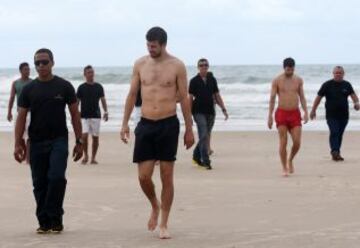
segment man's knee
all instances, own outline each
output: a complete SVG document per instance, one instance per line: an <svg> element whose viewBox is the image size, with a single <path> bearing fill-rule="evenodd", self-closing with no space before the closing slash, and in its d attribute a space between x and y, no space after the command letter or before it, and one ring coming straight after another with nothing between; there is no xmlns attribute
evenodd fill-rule
<svg viewBox="0 0 360 248"><path fill-rule="evenodd" d="M144 174L139 174L138 178L140 183L142 184L143 183L151 183L152 181L152 177L150 175Z"/></svg>

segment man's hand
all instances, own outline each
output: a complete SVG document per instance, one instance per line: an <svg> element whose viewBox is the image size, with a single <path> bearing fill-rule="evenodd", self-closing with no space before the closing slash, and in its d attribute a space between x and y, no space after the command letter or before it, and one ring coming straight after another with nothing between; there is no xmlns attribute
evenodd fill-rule
<svg viewBox="0 0 360 248"><path fill-rule="evenodd" d="M23 140L22 138L20 142L15 144L14 155L15 160L20 163L23 162L26 158L26 144L24 138Z"/></svg>
<svg viewBox="0 0 360 248"><path fill-rule="evenodd" d="M359 103L355 103L354 105L354 109L357 111L359 111L360 109L360 104Z"/></svg>
<svg viewBox="0 0 360 248"><path fill-rule="evenodd" d="M123 126L120 133L121 140L126 144L127 144L129 139L130 139L130 130L128 125L124 126Z"/></svg>
<svg viewBox="0 0 360 248"><path fill-rule="evenodd" d="M82 158L83 154L83 145L81 144L76 144L73 150L73 161L76 162Z"/></svg>
<svg viewBox="0 0 360 248"><path fill-rule="evenodd" d="M316 111L311 111L310 116L311 121L312 120L316 119Z"/></svg>
<svg viewBox="0 0 360 248"><path fill-rule="evenodd" d="M7 116L7 119L10 123L13 119L13 116L11 112L9 112Z"/></svg>
<svg viewBox="0 0 360 248"><path fill-rule="evenodd" d="M194 140L194 135L192 129L188 129L190 130L186 130L184 136L184 144L186 148L187 149L191 148L193 145L195 141Z"/></svg>
<svg viewBox="0 0 360 248"><path fill-rule="evenodd" d="M228 120L229 116L226 109L223 109L222 111L224 115L225 119L225 121Z"/></svg>
<svg viewBox="0 0 360 248"><path fill-rule="evenodd" d="M108 113L106 113L108 112L104 113L103 118L103 119L106 123L108 120Z"/></svg>
<svg viewBox="0 0 360 248"><path fill-rule="evenodd" d="M303 118L304 124L308 123L309 119L309 116L307 112L305 113L304 114Z"/></svg>
<svg viewBox="0 0 360 248"><path fill-rule="evenodd" d="M271 114L268 118L268 128L271 129L272 129L273 123L273 118Z"/></svg>

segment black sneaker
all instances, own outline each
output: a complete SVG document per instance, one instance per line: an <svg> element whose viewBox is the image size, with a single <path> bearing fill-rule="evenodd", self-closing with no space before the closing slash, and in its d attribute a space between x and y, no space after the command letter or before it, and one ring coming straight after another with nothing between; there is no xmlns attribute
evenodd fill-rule
<svg viewBox="0 0 360 248"><path fill-rule="evenodd" d="M51 232L54 233L61 233L64 229L64 228L63 224L59 224L57 225L56 225L51 228Z"/></svg>
<svg viewBox="0 0 360 248"><path fill-rule="evenodd" d="M50 228L43 226L41 226L36 230L37 234L45 234L50 233Z"/></svg>
<svg viewBox="0 0 360 248"><path fill-rule="evenodd" d="M210 163L204 163L200 166L204 166L203 167L208 170L212 170L212 167Z"/></svg>

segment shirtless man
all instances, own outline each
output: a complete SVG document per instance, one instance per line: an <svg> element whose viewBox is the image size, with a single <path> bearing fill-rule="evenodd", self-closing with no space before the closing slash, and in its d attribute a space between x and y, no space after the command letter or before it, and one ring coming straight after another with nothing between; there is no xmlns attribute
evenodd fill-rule
<svg viewBox="0 0 360 248"><path fill-rule="evenodd" d="M180 103L185 123L184 144L188 150L194 143L194 137L192 129L192 121L188 95L187 92L187 79L186 70L184 64L178 59L169 54L166 50L167 36L166 32L160 27L153 27L146 33L147 47L149 52L149 56L144 56L136 61L133 70L130 89L125 105L125 109L121 131L121 138L124 143L128 143L130 133L128 122L132 111L134 107L139 89L141 89L142 103L141 111L142 117L135 130L135 144L133 162L138 164L138 175L141 188L151 204L152 209L150 219L148 223L148 229L153 232L157 227L159 215L161 211L161 221L159 226L160 232L159 237L162 239L167 239L171 237L168 231L168 220L174 193L173 177L174 165L177 151L179 131L179 121L176 115L176 103L178 99ZM157 198L152 178L155 162L160 160L160 175L162 183L161 202Z"/></svg>
<svg viewBox="0 0 360 248"><path fill-rule="evenodd" d="M303 120L305 125L308 121L308 112L303 87L303 79L294 74L295 62L293 58L286 58L283 62L284 73L275 78L272 83L269 107L268 127L271 129L273 125L273 113L275 105L276 97L278 94L278 107L275 113L275 119L280 141L280 146L279 150L283 171L283 176L287 177L289 174L294 174L294 168L293 161L295 156L300 149L302 125L301 122L301 113L299 109L299 99L304 112ZM293 143L292 149L289 157L287 157L287 144L288 132L290 133Z"/></svg>

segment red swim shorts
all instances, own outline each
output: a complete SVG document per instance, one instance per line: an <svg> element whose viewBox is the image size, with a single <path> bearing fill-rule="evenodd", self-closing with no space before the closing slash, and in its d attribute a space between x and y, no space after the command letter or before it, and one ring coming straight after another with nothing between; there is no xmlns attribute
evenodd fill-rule
<svg viewBox="0 0 360 248"><path fill-rule="evenodd" d="M281 126L285 126L289 129L291 129L298 126L302 126L301 119L301 113L299 109L291 110L286 110L280 109L278 108L275 113L275 117L276 125L277 127Z"/></svg>

